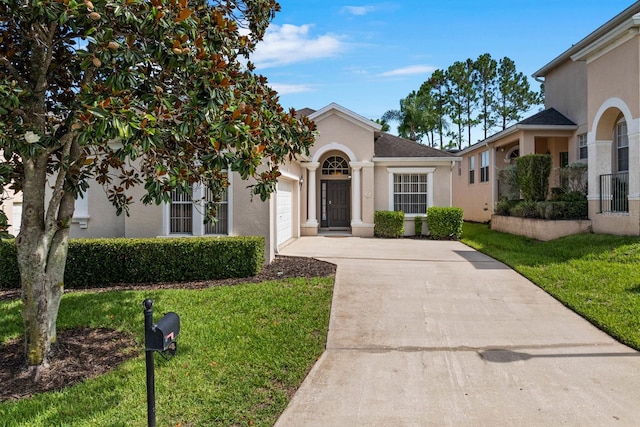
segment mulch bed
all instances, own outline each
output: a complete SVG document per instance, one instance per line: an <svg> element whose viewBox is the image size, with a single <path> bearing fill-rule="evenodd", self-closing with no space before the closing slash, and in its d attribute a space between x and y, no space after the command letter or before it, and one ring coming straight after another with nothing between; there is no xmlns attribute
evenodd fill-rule
<svg viewBox="0 0 640 427"><path fill-rule="evenodd" d="M90 378L96 377L113 369L121 363L140 354L140 349L132 336L108 329L77 328L70 330L60 330L57 334L57 342L52 351L48 370L42 370L38 381L34 381L33 374L25 370L24 357L24 343L22 338L0 345L0 401L12 400L30 397L36 393L61 389ZM65 290L65 292L102 292L118 290L194 289L236 285L242 283L257 283L288 278L301 278L326 277L335 275L336 265L311 258L278 256L271 264L264 267L258 275L248 278L215 280L209 281L151 284L126 284L87 290ZM20 290L0 290L0 300L20 298Z"/></svg>

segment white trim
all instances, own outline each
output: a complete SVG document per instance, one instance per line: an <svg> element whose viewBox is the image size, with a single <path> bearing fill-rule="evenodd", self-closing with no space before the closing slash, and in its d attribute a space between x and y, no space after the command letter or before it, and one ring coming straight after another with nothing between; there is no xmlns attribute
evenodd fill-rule
<svg viewBox="0 0 640 427"><path fill-rule="evenodd" d="M639 15L637 14L617 28L596 40L570 56L572 61L586 60L587 64L591 63L611 51L638 35Z"/></svg>
<svg viewBox="0 0 640 427"><path fill-rule="evenodd" d="M432 167L422 167L400 168L395 168L391 167L387 168L388 176L388 199L389 211L394 211L394 174L427 174L427 208L434 206L433 199L433 189L434 187L433 178L436 168ZM426 215L426 210L424 214L405 214L405 218L411 218L420 215Z"/></svg>
<svg viewBox="0 0 640 427"><path fill-rule="evenodd" d="M594 117L591 132L594 132L594 135L597 135L597 130L601 120L606 111L612 108L618 109L623 115L627 122L628 130L628 134L633 134L638 133L639 129L638 123L633 120L633 116L630 109L622 99L615 97L607 99L603 102ZM587 144L589 144L589 136Z"/></svg>
<svg viewBox="0 0 640 427"><path fill-rule="evenodd" d="M349 121L366 129L374 131L380 131L382 127L381 125L358 114L336 103L332 103L309 115L308 118L313 121L318 122L324 115L328 115L333 111L337 115L342 117Z"/></svg>
<svg viewBox="0 0 640 427"><path fill-rule="evenodd" d="M444 164L448 164L451 162L456 162L461 161L461 158L456 156L451 157L375 157L371 160L379 165L384 166L383 162L384 163L394 164L395 163L409 163L426 162L433 163L438 162Z"/></svg>
<svg viewBox="0 0 640 427"><path fill-rule="evenodd" d="M312 162L319 163L320 158L326 153L332 151L341 151L349 157L350 162L357 162L357 157L350 148L342 144L335 142L331 142L331 143L321 147L317 152L313 155Z"/></svg>

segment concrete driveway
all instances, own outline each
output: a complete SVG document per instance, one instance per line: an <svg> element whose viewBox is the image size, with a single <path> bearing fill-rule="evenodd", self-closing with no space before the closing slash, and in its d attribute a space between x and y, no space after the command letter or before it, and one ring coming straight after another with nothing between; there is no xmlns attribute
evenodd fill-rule
<svg viewBox="0 0 640 427"><path fill-rule="evenodd" d="M395 240L320 236L300 238L284 249L284 255L313 257L338 264L327 347L278 421L276 427L323 426L607 426L640 426L640 353L620 344L565 307L520 275L502 264L458 242L401 239Z"/></svg>

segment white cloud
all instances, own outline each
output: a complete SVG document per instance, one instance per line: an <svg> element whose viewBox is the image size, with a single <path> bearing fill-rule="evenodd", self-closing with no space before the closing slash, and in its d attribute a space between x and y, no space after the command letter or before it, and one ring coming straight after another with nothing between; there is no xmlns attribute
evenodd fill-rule
<svg viewBox="0 0 640 427"><path fill-rule="evenodd" d="M344 6L342 9L343 12L353 15L357 16L361 16L373 11L377 10L375 6Z"/></svg>
<svg viewBox="0 0 640 427"><path fill-rule="evenodd" d="M276 25L269 26L264 38L257 46L256 50L251 56L251 61L259 68L265 68L285 65L329 57L333 56L343 49L344 45L337 36L329 34L322 35L315 37L310 36L311 25L307 24L299 26L288 24L280 26Z"/></svg>
<svg viewBox="0 0 640 427"><path fill-rule="evenodd" d="M432 72L436 70L436 67L428 65L414 65L396 69L381 73L380 76L385 77L390 77L410 75L421 74L427 74Z"/></svg>
<svg viewBox="0 0 640 427"><path fill-rule="evenodd" d="M301 84L271 83L270 82L270 86L280 95L281 95L310 92L315 90L309 85Z"/></svg>

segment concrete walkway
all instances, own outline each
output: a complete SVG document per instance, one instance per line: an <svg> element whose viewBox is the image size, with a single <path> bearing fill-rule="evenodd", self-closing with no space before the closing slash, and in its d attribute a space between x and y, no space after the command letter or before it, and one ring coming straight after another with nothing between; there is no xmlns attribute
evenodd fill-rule
<svg viewBox="0 0 640 427"><path fill-rule="evenodd" d="M506 266L457 242L418 240L390 240L347 237L303 237L285 248L282 254L314 257L338 264L327 347L277 423L276 427L405 426L638 426L640 422L640 354L616 342Z"/></svg>

